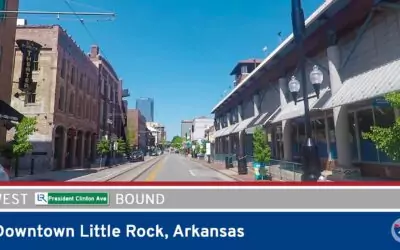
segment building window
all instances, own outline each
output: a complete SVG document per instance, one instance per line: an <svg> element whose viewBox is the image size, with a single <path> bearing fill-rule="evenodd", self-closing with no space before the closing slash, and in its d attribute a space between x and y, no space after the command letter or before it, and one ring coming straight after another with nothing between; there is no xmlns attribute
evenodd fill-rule
<svg viewBox="0 0 400 250"><path fill-rule="evenodd" d="M372 131L371 130L371 128L374 124L372 109L368 108L370 109L362 110L357 112L357 116L359 131L360 145L361 157L361 161L370 162L374 162L378 161L376 147L373 142L369 140L363 139L363 133Z"/></svg>
<svg viewBox="0 0 400 250"><path fill-rule="evenodd" d="M32 104L36 102L36 93L37 83L33 82L35 83L30 84L25 96L25 103L30 104Z"/></svg>
<svg viewBox="0 0 400 250"><path fill-rule="evenodd" d="M83 83L84 75L81 73L80 75L79 86L82 90L83 87Z"/></svg>
<svg viewBox="0 0 400 250"><path fill-rule="evenodd" d="M74 84L75 78L75 68L73 65L71 69L71 74L70 83L73 84Z"/></svg>
<svg viewBox="0 0 400 250"><path fill-rule="evenodd" d="M70 94L69 103L69 113L73 114L74 112L74 94L72 93Z"/></svg>
<svg viewBox="0 0 400 250"><path fill-rule="evenodd" d="M243 65L245 66L241 66L241 74L247 74L248 72L247 66Z"/></svg>
<svg viewBox="0 0 400 250"><path fill-rule="evenodd" d="M63 86L61 86L60 89L59 97L58 108L60 110L64 110L65 104L65 91Z"/></svg>
<svg viewBox="0 0 400 250"><path fill-rule="evenodd" d="M61 70L61 78L65 79L66 67L66 59L64 58L62 59Z"/></svg>

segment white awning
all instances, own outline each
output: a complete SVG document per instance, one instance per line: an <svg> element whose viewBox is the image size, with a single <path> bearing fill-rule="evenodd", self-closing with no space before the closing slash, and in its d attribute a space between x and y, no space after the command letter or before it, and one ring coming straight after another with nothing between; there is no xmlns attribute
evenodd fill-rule
<svg viewBox="0 0 400 250"><path fill-rule="evenodd" d="M284 106L282 108L280 112L272 121L272 123L275 123L303 116L304 114L304 101L302 100L303 101L298 101L295 105L294 101L290 102ZM325 102L326 98L324 98L329 92L330 94L330 90L329 88L325 88L320 91L320 98L318 99L315 95L315 93L310 94L308 98L309 106L309 110L321 109Z"/></svg>
<svg viewBox="0 0 400 250"><path fill-rule="evenodd" d="M280 107L278 107L272 114L268 113L268 112L263 114L252 124L250 124L246 130L245 128L245 132L248 134L252 134L254 133L256 128L259 127L264 126L274 118L276 114L280 111Z"/></svg>
<svg viewBox="0 0 400 250"><path fill-rule="evenodd" d="M232 132L239 124L240 123L235 123L237 124L234 124L225 128L218 136L219 137L226 136L232 133Z"/></svg>
<svg viewBox="0 0 400 250"><path fill-rule="evenodd" d="M214 136L215 138L220 137L222 136L220 135L224 133L224 131L228 128L226 127L215 131Z"/></svg>
<svg viewBox="0 0 400 250"><path fill-rule="evenodd" d="M348 104L350 104L379 97L391 92L400 91L400 60L396 60L374 69L348 79L343 82L343 86L339 90L322 108L324 110Z"/></svg>
<svg viewBox="0 0 400 250"><path fill-rule="evenodd" d="M249 125L256 117L253 116L253 117L248 118L238 123L238 126L230 133L236 133L240 132L245 129L248 128Z"/></svg>

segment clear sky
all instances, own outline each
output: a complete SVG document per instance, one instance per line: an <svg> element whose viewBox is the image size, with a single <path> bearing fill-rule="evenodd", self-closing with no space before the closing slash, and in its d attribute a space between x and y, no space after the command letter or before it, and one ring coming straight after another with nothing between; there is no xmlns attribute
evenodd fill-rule
<svg viewBox="0 0 400 250"><path fill-rule="evenodd" d="M229 75L238 60L252 58L265 58L263 48L267 45L269 53L279 45L278 33L282 32L284 39L291 31L290 0L113 0L70 0L70 4L75 11L113 12L117 14L115 21L107 21L103 18L83 17L89 32L85 28L74 15L59 18L51 15L20 15L28 20L28 24L61 24L87 53L91 44L98 43L103 54L111 63L124 82L124 88L130 88L131 96L128 100L130 108L135 108L135 100L139 97L152 97L155 101L155 120L166 125L168 140L180 133L180 121L203 115L211 116L210 111L233 82L233 77ZM63 11L71 11L64 0L20 0L20 10ZM303 0L306 16L310 15L324 0Z"/></svg>

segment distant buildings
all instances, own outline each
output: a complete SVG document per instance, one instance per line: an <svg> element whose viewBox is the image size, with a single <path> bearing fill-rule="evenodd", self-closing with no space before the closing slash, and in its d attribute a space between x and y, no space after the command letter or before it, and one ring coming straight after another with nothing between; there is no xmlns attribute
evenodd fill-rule
<svg viewBox="0 0 400 250"><path fill-rule="evenodd" d="M214 125L214 120L215 119L206 117L202 116L204 117L199 117L194 119L193 121L191 135L191 139L192 141L196 141L204 139L206 139L205 136L205 131L209 128Z"/></svg>
<svg viewBox="0 0 400 250"><path fill-rule="evenodd" d="M140 110L141 114L145 117L147 122L154 122L154 99L152 98L138 98L136 101L136 109Z"/></svg>
<svg viewBox="0 0 400 250"><path fill-rule="evenodd" d="M128 141L132 144L129 146L134 147L138 147L136 148L143 150L141 151L146 151L147 145L147 133L146 120L139 110L135 109L129 109L127 113L127 135Z"/></svg>
<svg viewBox="0 0 400 250"><path fill-rule="evenodd" d="M151 132L155 138L155 145L161 144L162 143L166 141L166 133L165 126L159 123L153 122L147 122L146 125L147 127Z"/></svg>
<svg viewBox="0 0 400 250"><path fill-rule="evenodd" d="M182 138L186 138L186 140L189 136L190 137L191 132L192 128L193 120L182 120L181 123L181 136Z"/></svg>

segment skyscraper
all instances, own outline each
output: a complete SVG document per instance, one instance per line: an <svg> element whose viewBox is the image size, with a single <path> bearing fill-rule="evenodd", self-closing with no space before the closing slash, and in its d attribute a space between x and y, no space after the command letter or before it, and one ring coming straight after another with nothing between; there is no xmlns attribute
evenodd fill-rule
<svg viewBox="0 0 400 250"><path fill-rule="evenodd" d="M146 122L154 122L154 99L152 98L138 98L136 101L136 109L140 110L141 114L146 118Z"/></svg>

